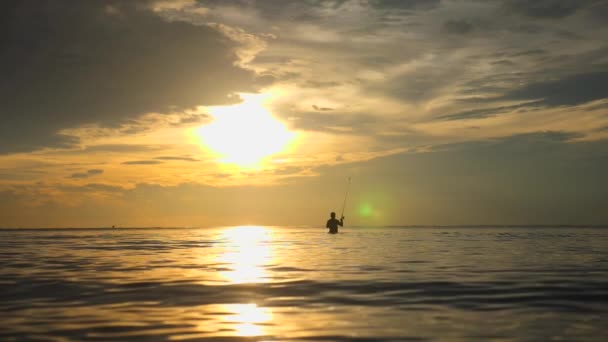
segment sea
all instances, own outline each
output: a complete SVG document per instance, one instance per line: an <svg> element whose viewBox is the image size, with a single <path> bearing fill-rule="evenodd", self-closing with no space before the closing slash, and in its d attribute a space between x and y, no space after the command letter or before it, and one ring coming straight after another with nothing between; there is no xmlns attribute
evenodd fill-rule
<svg viewBox="0 0 608 342"><path fill-rule="evenodd" d="M608 229L591 227L345 227L336 235L327 234L323 227L303 227L240 226L207 228L25 229L0 229L0 341L393 341L608 341Z"/></svg>

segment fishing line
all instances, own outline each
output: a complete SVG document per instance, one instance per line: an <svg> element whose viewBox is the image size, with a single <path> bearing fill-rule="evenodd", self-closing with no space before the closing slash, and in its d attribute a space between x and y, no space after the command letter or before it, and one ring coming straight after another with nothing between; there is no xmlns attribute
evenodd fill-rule
<svg viewBox="0 0 608 342"><path fill-rule="evenodd" d="M341 217L345 216L342 214L344 214L345 206L347 198L349 191L351 181L351 177L349 175L348 179L347 188L343 203L341 215Z"/></svg>

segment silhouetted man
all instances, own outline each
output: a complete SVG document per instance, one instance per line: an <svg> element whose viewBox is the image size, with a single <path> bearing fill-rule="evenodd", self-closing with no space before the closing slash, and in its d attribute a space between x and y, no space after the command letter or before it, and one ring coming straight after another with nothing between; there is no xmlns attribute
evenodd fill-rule
<svg viewBox="0 0 608 342"><path fill-rule="evenodd" d="M334 217L336 216L335 212L331 212L330 216L332 217L327 221L326 227L330 229L328 233L334 234L338 233L338 225L343 226L344 215L340 220L338 220Z"/></svg>

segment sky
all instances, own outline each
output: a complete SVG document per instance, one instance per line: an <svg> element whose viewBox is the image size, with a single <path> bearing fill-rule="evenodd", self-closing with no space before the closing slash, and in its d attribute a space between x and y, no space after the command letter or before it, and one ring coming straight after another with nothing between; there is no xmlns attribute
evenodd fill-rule
<svg viewBox="0 0 608 342"><path fill-rule="evenodd" d="M4 1L0 4L0 227L210 226L255 224L324 226L331 210L340 213L345 202L346 225L585 224L608 224L608 0L345 0L341 1L301 0Z"/></svg>

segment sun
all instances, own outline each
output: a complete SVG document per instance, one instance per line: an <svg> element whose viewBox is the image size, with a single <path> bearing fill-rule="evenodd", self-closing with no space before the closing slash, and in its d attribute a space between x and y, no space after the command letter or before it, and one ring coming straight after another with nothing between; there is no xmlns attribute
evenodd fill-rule
<svg viewBox="0 0 608 342"><path fill-rule="evenodd" d="M265 94L239 94L244 102L230 106L216 106L207 108L213 119L211 123L197 129L196 134L200 139L202 145L206 147L216 154L220 162L235 164L242 167L255 167L260 166L264 159L274 154L285 151L289 144L295 137L295 133L289 131L283 123L274 118L264 105L271 95Z"/></svg>

